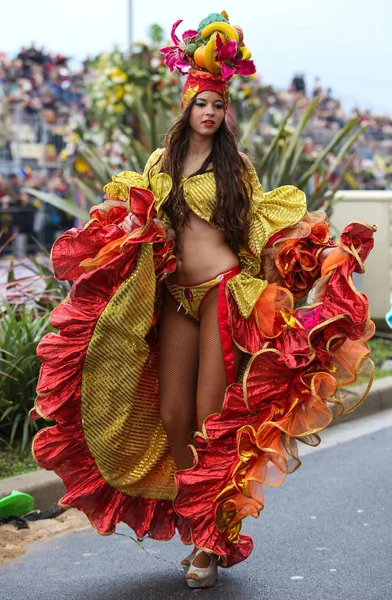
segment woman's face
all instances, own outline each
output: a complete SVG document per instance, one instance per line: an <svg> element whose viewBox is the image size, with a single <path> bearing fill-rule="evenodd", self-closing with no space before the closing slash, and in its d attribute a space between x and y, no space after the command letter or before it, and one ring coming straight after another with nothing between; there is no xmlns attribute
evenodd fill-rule
<svg viewBox="0 0 392 600"><path fill-rule="evenodd" d="M219 128L225 116L223 98L215 92L210 91L206 91L198 94L192 106L189 119L189 124L192 130L202 136L212 136Z"/></svg>

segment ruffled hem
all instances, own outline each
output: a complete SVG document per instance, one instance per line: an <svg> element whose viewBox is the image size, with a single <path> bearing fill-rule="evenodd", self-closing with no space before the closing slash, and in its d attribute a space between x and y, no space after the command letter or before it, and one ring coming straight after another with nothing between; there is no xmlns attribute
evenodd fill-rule
<svg viewBox="0 0 392 600"><path fill-rule="evenodd" d="M227 390L221 414L212 415L206 419L202 432L197 434L193 448L195 463L193 468L176 474L178 491L174 508L184 519L192 523L192 536L195 544L219 554L222 566L230 566L249 555L252 545L250 538L240 534L242 520L248 516L257 517L264 506L263 485L277 486L301 464L297 447L298 440L309 445L318 445L320 441L318 433L330 423L333 416L329 403L336 403L339 415L355 409L366 396L373 377L373 364L369 357L370 352L366 342L374 334L374 326L369 317L367 298L355 289L351 273L363 269L363 263L373 244L373 227L352 223L344 231L338 244L342 250L331 255L323 269L323 282L312 305L294 310L294 300L290 293L274 284L269 285L256 304L254 317L246 321L240 316L231 296L227 296L233 339L238 346L251 355L240 383L232 384ZM355 382L359 374L366 375L370 384L358 398L341 389ZM261 323L257 313L265 315Z"/></svg>
<svg viewBox="0 0 392 600"><path fill-rule="evenodd" d="M155 274L157 282L174 269L173 242L167 239L165 230L155 220L154 197L148 190L133 188L130 198L130 210L139 217L143 226L126 236L120 226L128 211L126 206L99 207L91 212L92 219L83 230L70 230L56 242L52 254L53 267L58 278L76 280L68 299L54 310L51 316L51 323L60 333L46 335L39 344L37 353L42 363L35 406L30 415L32 419L56 420L57 424L39 431L33 442L33 453L41 468L55 471L63 480L68 493L59 502L66 506L73 506L85 512L94 528L103 536L112 533L119 521L129 524L140 539L147 535L159 540L170 540L177 528L184 543L190 543L190 529L175 512L172 501L139 496L133 497L107 483L99 470L86 442L81 411L81 391L84 365L88 349L99 318L124 281L135 271L141 247L152 243ZM151 326L157 319L154 314Z"/></svg>
<svg viewBox="0 0 392 600"><path fill-rule="evenodd" d="M108 482L87 444L83 427L81 390L87 353L100 316L125 281L135 272L142 249L151 245L156 280L160 280L175 267L172 243L154 219L153 196L148 190L131 188L130 209L142 221L142 226L126 237L120 225L128 211L127 206L117 205L93 213L93 221L83 230L72 230L57 241L52 254L55 272L59 278L76 280L68 300L54 310L51 321L60 333L47 335L38 346L38 355L42 362L36 405L31 418L55 419L58 423L39 432L34 441L34 452L40 466L57 472L68 490L61 502L84 511L100 534L110 534L120 520L131 526L140 538L147 535L160 540L170 539L177 528L184 543L192 543L220 555L221 566L231 566L245 559L252 550L252 539L240 533L242 520L247 516L257 517L264 506L263 485L276 486L301 465L297 449L297 441L316 446L320 440L318 433L333 420L329 403L336 403L340 414L354 409L364 399L367 389L359 399L341 389L356 382L358 374L373 370L366 341L374 334L366 297L355 289L351 273L363 270L363 262L371 248L374 228L360 224L352 224L345 229L338 244L339 250L332 253L319 269L313 304L295 309L296 289L304 289L302 282L294 277L291 292L283 278L269 284L260 296L248 320L242 317L227 284L219 297L228 325L228 335L249 357L237 380L227 388L221 414L210 415L195 437L192 449L195 459L193 468L175 473L177 493L174 499L153 498L143 493L129 495ZM301 239L302 251L295 255L302 263L306 252L313 255L329 244L325 232L312 227L311 251L303 247L305 232ZM292 256L278 251L274 254L275 268L286 260L293 266ZM155 345L158 308L152 313L150 337Z"/></svg>

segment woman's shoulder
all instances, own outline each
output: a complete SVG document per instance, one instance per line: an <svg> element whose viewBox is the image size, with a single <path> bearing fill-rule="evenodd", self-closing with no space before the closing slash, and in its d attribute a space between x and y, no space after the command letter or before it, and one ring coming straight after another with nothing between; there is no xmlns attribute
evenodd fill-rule
<svg viewBox="0 0 392 600"><path fill-rule="evenodd" d="M157 158L164 154L165 148L157 148L157 149L153 151L148 160L149 160L154 157L155 158Z"/></svg>
<svg viewBox="0 0 392 600"><path fill-rule="evenodd" d="M165 149L163 148L157 148L149 157L147 161L145 166L143 175L148 176L152 168L154 170L154 174L159 171Z"/></svg>
<svg viewBox="0 0 392 600"><path fill-rule="evenodd" d="M254 165L252 161L249 156L245 153L241 151L238 152L243 161L248 169L254 169Z"/></svg>

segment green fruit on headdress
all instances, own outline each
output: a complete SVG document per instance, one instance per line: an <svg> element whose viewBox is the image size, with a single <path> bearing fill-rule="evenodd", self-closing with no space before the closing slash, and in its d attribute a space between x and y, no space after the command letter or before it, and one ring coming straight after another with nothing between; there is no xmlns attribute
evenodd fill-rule
<svg viewBox="0 0 392 600"><path fill-rule="evenodd" d="M190 44L186 47L186 52L189 56L193 56L198 46L194 43Z"/></svg>
<svg viewBox="0 0 392 600"><path fill-rule="evenodd" d="M219 32L225 34L229 40L235 40L238 45L239 40L239 36L236 30L229 24L225 22L216 21L208 25L201 31L200 36L202 40L207 38L215 32Z"/></svg>
<svg viewBox="0 0 392 600"><path fill-rule="evenodd" d="M221 21L222 22L229 23L228 18L225 18L225 16L219 13L211 13L210 15L201 21L198 27L198 31L200 35L201 31L208 25L212 23Z"/></svg>

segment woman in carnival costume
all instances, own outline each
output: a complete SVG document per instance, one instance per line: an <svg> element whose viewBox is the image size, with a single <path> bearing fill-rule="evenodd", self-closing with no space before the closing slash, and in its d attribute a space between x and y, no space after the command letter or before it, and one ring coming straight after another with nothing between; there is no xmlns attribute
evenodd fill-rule
<svg viewBox="0 0 392 600"><path fill-rule="evenodd" d="M323 212L307 213L304 193L290 185L265 193L249 158L238 152L236 141L226 122L229 95L227 83L235 72L246 76L256 72L240 28L231 25L225 12L208 16L196 30L186 31L181 42L174 32L181 21L172 26L173 45L162 50L170 70L189 71L182 95L182 113L166 134L165 147L152 153L142 175L124 170L105 186L105 202L91 210L91 221L82 229L71 229L55 242L52 253L56 277L74 282L69 297L52 312L51 322L60 332L46 335L37 350L42 363L37 400L31 418L43 417L58 423L39 432L34 441L34 453L41 467L58 472L68 490L61 503L84 511L99 534L111 534L119 521L127 523L140 538L170 539L177 530L184 544L194 544L191 554L182 562L189 587L207 587L215 585L218 565L227 568L245 559L252 550L252 538L240 533L242 520L249 515L257 517L264 506L263 485L277 486L300 465L296 442L318 445L318 433L332 421L331 402L337 405L339 414L353 410L362 399L338 390L355 382L359 372L372 368L366 341L374 334L366 297L355 289L352 273L363 271L363 263L373 244L374 227L356 223L349 224L334 244ZM305 298L312 287L312 304L296 306L295 302Z"/></svg>

